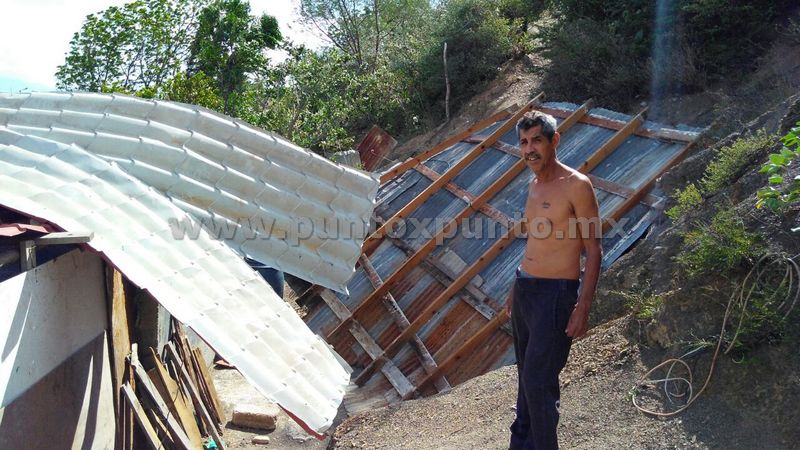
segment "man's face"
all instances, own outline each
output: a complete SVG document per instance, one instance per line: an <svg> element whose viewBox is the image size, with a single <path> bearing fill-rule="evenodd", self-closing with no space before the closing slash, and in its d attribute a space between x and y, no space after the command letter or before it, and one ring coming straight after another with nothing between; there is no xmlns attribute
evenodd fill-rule
<svg viewBox="0 0 800 450"><path fill-rule="evenodd" d="M520 148L521 154L527 165L535 173L539 173L546 167L555 161L555 155L560 136L556 132L551 141L543 134L541 124L525 130L520 130Z"/></svg>

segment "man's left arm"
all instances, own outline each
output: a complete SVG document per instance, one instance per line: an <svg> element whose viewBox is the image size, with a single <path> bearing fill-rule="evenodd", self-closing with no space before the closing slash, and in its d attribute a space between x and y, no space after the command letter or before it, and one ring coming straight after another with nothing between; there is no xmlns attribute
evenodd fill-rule
<svg viewBox="0 0 800 450"><path fill-rule="evenodd" d="M602 248L600 239L602 235L602 222L599 217L599 209L591 182L587 180L581 180L577 187L574 202L575 215L579 222L589 223L588 225L579 229L579 237L582 241L586 256L585 269L580 292L576 306L571 315L566 330L567 335L576 339L584 335L588 329L588 317L599 279L602 252Z"/></svg>

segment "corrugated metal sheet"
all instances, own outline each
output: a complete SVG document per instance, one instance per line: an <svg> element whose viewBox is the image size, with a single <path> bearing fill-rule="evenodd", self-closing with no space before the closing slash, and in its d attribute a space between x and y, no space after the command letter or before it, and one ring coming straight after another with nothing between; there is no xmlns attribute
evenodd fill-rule
<svg viewBox="0 0 800 450"><path fill-rule="evenodd" d="M378 168L385 159L389 152L397 145L397 141L385 131L378 126L374 125L364 137L357 147L358 152L362 163L365 170L372 171Z"/></svg>
<svg viewBox="0 0 800 450"><path fill-rule="evenodd" d="M440 365L449 359L473 336L486 330L485 339L443 372L450 383L455 384L514 360L513 347L508 330L487 328L504 305L518 265L524 253L525 238L516 238L488 263L467 285L446 301L419 329L417 334ZM609 230L603 238L603 267L607 267L643 235L659 214L657 197L634 205L626 211L620 210L631 194L646 186L697 137L699 130L686 127L679 131L646 121L641 128L625 139L589 172L606 187L595 187L602 217L621 216L620 225ZM389 289L410 322L441 293L470 266L485 257L486 252L506 232L509 222L521 218L533 173L526 168L489 200L490 212L472 210L455 235L446 239ZM384 281L404 265L410 255L430 238L436 225L441 226L461 211L500 177L519 160L516 131L511 127L493 147L489 147L454 177L451 188L443 187L416 208L392 237L386 237L368 257ZM423 162L427 175L420 169L412 169L389 180L379 189L376 216L384 222L403 208L433 183L430 170L443 175L482 140L501 127L504 122L497 122ZM579 167L618 132L632 117L595 107L563 134L558 151L559 160L574 168ZM371 364L371 359L344 326L331 335L340 323L323 302L306 316L311 329L327 336L336 349L346 349L346 359L357 368ZM381 302L376 301L356 312L355 318L384 349L401 333L389 318ZM391 401L399 397L385 378L376 371L346 405L355 411L375 404L375 398ZM426 373L408 344L395 354L386 355L422 393L431 392L431 387L418 385L426 379ZM376 291L360 268L349 284L351 296L339 295L341 301L353 311ZM541 108L559 111L559 123L579 106L570 104L547 103ZM429 234L425 236L415 233L412 219Z"/></svg>
<svg viewBox="0 0 800 450"><path fill-rule="evenodd" d="M273 292L267 283L227 246L202 230L195 239L175 239L169 221L176 218L194 220L157 191L104 160L74 145L67 145L31 136L23 136L0 126L0 205L52 223L68 231L90 231L95 234L89 245L101 252L134 283L147 290L177 318L192 328L229 361L266 396L294 414L310 428L319 432L331 426L350 376L325 343L312 333L292 309Z"/></svg>
<svg viewBox="0 0 800 450"><path fill-rule="evenodd" d="M77 144L88 151L116 164L123 170L164 193L177 205L194 216L207 228L239 253L312 282L342 291L351 277L368 227L378 183L377 176L335 164L274 135L259 130L245 123L196 106L117 95L81 93L36 93L14 95L0 94L0 124L23 134L33 135L68 144Z"/></svg>

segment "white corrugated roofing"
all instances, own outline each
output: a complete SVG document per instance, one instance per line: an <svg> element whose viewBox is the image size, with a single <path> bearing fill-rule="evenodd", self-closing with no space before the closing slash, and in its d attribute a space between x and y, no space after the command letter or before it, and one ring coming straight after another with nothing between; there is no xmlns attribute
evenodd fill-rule
<svg viewBox="0 0 800 450"><path fill-rule="evenodd" d="M240 253L309 281L343 292L353 273L369 223L379 182L377 176L339 165L247 124L196 106L117 95L88 93L35 93L31 94L0 94L0 124L22 134L38 136L67 144L76 144L89 152L116 163L122 170L164 193L180 208L196 217L202 224Z"/></svg>
<svg viewBox="0 0 800 450"><path fill-rule="evenodd" d="M157 191L108 162L74 145L68 145L17 133L0 126L0 204L55 224L69 231L92 231L94 236L89 245L101 252L134 283L146 289L176 317L191 327L223 356L230 361L264 394L292 413L312 429L321 431L330 426L340 404L349 376L325 343L312 333L292 309L274 293L267 283L229 247L202 230L195 239L174 240L169 222L171 218L194 220Z"/></svg>

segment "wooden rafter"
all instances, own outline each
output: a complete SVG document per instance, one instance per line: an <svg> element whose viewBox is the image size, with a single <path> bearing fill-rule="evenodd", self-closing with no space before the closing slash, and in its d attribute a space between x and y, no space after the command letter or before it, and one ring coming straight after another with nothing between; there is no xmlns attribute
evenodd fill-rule
<svg viewBox="0 0 800 450"><path fill-rule="evenodd" d="M434 373L438 367L433 357L423 342L416 333L411 340L412 346L418 355L422 366L427 374ZM384 303L398 328L405 330L411 324L397 303L392 294L388 293L383 297ZM379 275L366 255L361 255L359 261L367 276L374 288L379 287L382 283ZM451 386L445 377L438 377L435 381L435 386L439 392L445 392L450 390Z"/></svg>
<svg viewBox="0 0 800 450"><path fill-rule="evenodd" d="M473 277L490 263L515 239L522 233L523 222L516 222L514 227L510 229L488 249L470 266L466 268L460 276L438 296L428 304L407 329L401 332L384 350L382 355L367 366L356 379L357 384L364 383L374 370L382 366L386 359L393 357L401 347L415 333L431 319L441 307L445 305L447 301L468 283Z"/></svg>
<svg viewBox="0 0 800 450"><path fill-rule="evenodd" d="M654 130L646 128L640 128L633 134L647 138L681 142L688 144L697 139L698 134L693 132L668 129L662 129ZM614 130L619 130L624 127L625 123L623 122L600 117L587 115L579 121L582 123ZM570 113L569 111L541 106L537 109L557 117L567 117Z"/></svg>
<svg viewBox="0 0 800 450"><path fill-rule="evenodd" d="M403 399L407 398L414 394L416 390L413 385L397 367L390 361L385 361L381 368L381 371L389 382ZM383 352L380 347L362 325L357 321L350 321L349 332L371 359L380 358ZM348 309L338 298L334 293L325 287L320 293L320 296L341 322L347 319L349 319L351 315Z"/></svg>
<svg viewBox="0 0 800 450"><path fill-rule="evenodd" d="M427 187L405 206L398 211L370 236L365 241L362 247L362 252L370 256L381 240L394 225L408 217L412 212L449 182L462 170L478 157L485 149L493 144L508 131L515 126L517 120L527 112L533 109L544 95L540 93L512 116L499 128L468 152L436 181Z"/></svg>
<svg viewBox="0 0 800 450"><path fill-rule="evenodd" d="M438 154L476 132L485 128L501 120L508 118L512 114L508 110L504 110L489 117L473 124L457 134L446 139L428 150L397 164L380 175L380 183L383 184L392 179L419 165L425 160ZM517 109L513 105L512 109Z"/></svg>
<svg viewBox="0 0 800 450"><path fill-rule="evenodd" d="M620 129L597 150L578 167L578 171L585 174L590 172L596 167L609 155L616 149L639 128L644 121L644 115L648 109L645 108L628 122L625 126Z"/></svg>

